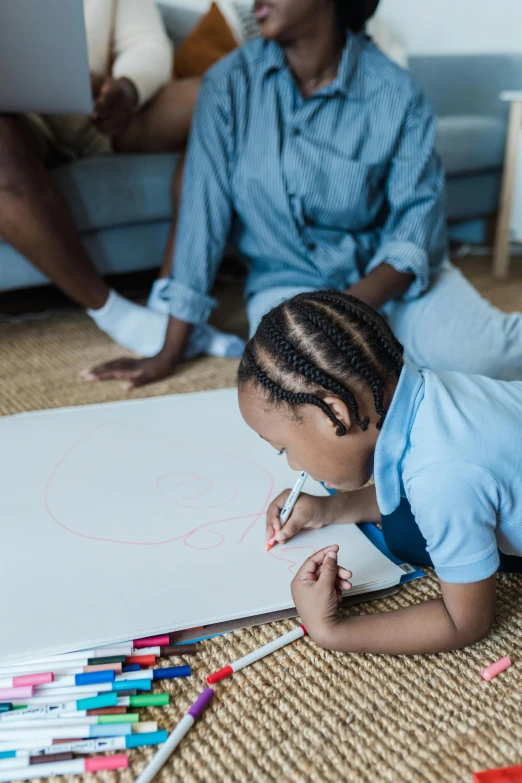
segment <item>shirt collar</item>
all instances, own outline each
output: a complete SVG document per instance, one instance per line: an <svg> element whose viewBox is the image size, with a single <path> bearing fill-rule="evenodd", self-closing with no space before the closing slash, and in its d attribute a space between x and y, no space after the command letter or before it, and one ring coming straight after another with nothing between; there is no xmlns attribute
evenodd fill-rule
<svg viewBox="0 0 522 783"><path fill-rule="evenodd" d="M362 52L363 40L363 34L357 35L347 31L346 41L335 80L320 92L324 94L340 93L350 97L359 99L363 98L362 85L362 76L360 60ZM283 50L275 41L267 40L264 45L264 71L265 75L286 69L287 65Z"/></svg>
<svg viewBox="0 0 522 783"><path fill-rule="evenodd" d="M402 481L401 476L401 463L408 444L410 434L418 408L424 393L424 380L420 371L406 360L381 432L378 438L374 458L374 477L378 505L382 514L387 515L392 513L398 506L400 502Z"/></svg>

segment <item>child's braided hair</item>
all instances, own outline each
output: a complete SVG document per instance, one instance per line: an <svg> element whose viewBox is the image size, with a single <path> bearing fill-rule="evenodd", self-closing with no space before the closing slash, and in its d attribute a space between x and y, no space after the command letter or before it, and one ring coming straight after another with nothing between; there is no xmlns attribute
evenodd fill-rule
<svg viewBox="0 0 522 783"><path fill-rule="evenodd" d="M338 421L330 407L322 401L325 394L330 393L343 400L348 407L354 420L364 432L369 427L369 417L361 420L356 395L347 384L363 385L371 391L379 420L376 426L380 430L386 415L384 396L388 381L399 377L403 364L403 348L382 316L355 297L334 291L323 291L301 294L280 305L263 317L255 335L247 345L239 368L238 379L239 389L253 382L262 387L271 402L282 402L292 406L311 404L321 409L337 426L337 436L345 435L347 431L343 423Z"/></svg>

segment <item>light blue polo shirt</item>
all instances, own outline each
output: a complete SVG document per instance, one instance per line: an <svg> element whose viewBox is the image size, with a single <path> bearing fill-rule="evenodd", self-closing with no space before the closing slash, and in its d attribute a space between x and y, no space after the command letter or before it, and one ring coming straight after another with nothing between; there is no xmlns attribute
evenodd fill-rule
<svg viewBox="0 0 522 783"><path fill-rule="evenodd" d="M406 362L376 446L374 469L378 505L382 514L390 514L399 506L401 496L408 499L417 523L427 542L427 548L440 580L453 583L469 583L486 579L498 570L499 562L498 548L507 555L522 556L522 382L508 382L453 372L436 372L416 369L411 363Z"/></svg>

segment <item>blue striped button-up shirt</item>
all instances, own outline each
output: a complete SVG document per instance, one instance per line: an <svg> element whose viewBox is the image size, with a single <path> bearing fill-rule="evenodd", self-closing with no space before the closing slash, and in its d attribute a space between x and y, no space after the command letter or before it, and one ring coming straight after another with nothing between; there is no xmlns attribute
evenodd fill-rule
<svg viewBox="0 0 522 783"><path fill-rule="evenodd" d="M203 81L193 123L186 167L173 270L169 291L171 315L194 324L207 319L215 302L209 295L229 236L248 266L247 296L277 285L346 289L383 262L416 277L404 296L411 299L422 295L441 266L446 250L444 207L444 177L435 149L436 124L427 101L406 72L387 59L366 36L349 34L335 81L304 100L288 69L282 49L277 44L258 38L214 66Z"/></svg>

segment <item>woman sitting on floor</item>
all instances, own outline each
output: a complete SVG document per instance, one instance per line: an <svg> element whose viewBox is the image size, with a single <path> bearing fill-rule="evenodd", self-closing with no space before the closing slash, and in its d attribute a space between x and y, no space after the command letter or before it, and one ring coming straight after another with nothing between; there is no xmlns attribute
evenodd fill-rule
<svg viewBox="0 0 522 783"><path fill-rule="evenodd" d="M171 316L163 349L154 357L142 360L121 359L84 373L89 380L124 378L130 388L170 375L181 360L194 325L206 322L215 303L209 294L231 230L239 253L250 268L246 288L248 314L252 333L266 312L300 292L328 289L349 292L382 312L415 365L440 370L453 369L505 379L522 379L522 315L504 315L489 305L448 261L444 206L444 175L435 149L436 121L425 98L406 71L394 64L361 32L379 0L256 0L255 11L262 35L217 64L203 80L191 136L169 296Z"/></svg>

